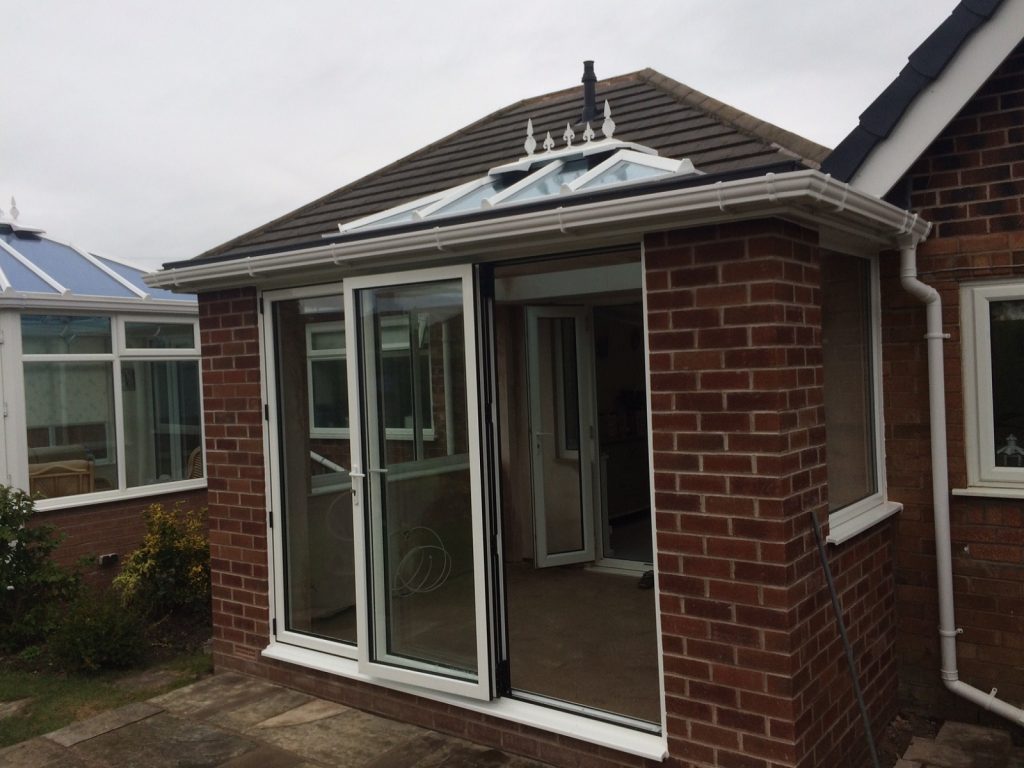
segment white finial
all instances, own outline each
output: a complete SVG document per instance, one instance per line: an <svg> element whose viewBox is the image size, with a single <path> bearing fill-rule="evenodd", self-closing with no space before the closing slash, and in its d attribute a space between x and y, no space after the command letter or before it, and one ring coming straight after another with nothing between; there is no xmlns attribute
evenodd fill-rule
<svg viewBox="0 0 1024 768"><path fill-rule="evenodd" d="M583 134L583 138L586 143L588 143L595 138L595 133L592 128L589 121Z"/></svg>
<svg viewBox="0 0 1024 768"><path fill-rule="evenodd" d="M555 145L555 143L549 131L547 134L542 146L548 152L552 151Z"/></svg>
<svg viewBox="0 0 1024 768"><path fill-rule="evenodd" d="M602 132L606 139L612 139L616 126L615 122L611 119L611 112L609 102L605 99L604 112L604 116L605 118L602 124Z"/></svg>
<svg viewBox="0 0 1024 768"><path fill-rule="evenodd" d="M11 201L10 216L12 220L17 221L20 212L16 205L16 201L14 196L12 196Z"/></svg>
<svg viewBox="0 0 1024 768"><path fill-rule="evenodd" d="M533 156L537 143L533 135L532 119L528 119L527 128L527 137L524 144L525 150L528 156Z"/></svg>
<svg viewBox="0 0 1024 768"><path fill-rule="evenodd" d="M567 147L571 147L573 141L575 137L575 134L571 127L570 123L567 123L565 131L563 135L563 139L565 142Z"/></svg>

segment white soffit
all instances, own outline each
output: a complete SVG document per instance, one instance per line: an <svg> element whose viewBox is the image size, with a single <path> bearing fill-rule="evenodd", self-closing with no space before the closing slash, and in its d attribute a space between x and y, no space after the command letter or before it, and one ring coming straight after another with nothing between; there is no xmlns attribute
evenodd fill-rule
<svg viewBox="0 0 1024 768"><path fill-rule="evenodd" d="M884 197L1021 41L1024 34L1024 0L1004 0L990 20L971 35L939 77L914 100L890 135L876 146L851 180L851 185L874 196Z"/></svg>

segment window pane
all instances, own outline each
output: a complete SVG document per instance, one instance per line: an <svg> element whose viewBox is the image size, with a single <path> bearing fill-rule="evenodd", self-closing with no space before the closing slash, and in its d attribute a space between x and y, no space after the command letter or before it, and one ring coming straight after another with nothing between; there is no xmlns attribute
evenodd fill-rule
<svg viewBox="0 0 1024 768"><path fill-rule="evenodd" d="M996 467L1024 467L1024 390L1020 387L1024 377L1024 301L1017 300L990 302L990 324L993 412L993 433L994 445L988 448L994 452L993 457Z"/></svg>
<svg viewBox="0 0 1024 768"><path fill-rule="evenodd" d="M110 318L104 317L42 315L22 315L21 321L23 354L97 354L110 353L112 349L110 323Z"/></svg>
<svg viewBox="0 0 1024 768"><path fill-rule="evenodd" d="M822 262L822 332L829 509L834 511L877 492L874 422L872 353L870 317L870 263L865 259L828 252Z"/></svg>
<svg viewBox="0 0 1024 768"><path fill-rule="evenodd" d="M49 498L117 488L113 383L112 362L26 362L24 368L30 493Z"/></svg>
<svg viewBox="0 0 1024 768"><path fill-rule="evenodd" d="M127 488L202 477L201 428L198 361L123 361L121 370L124 425L126 480Z"/></svg>
<svg viewBox="0 0 1024 768"><path fill-rule="evenodd" d="M455 280L358 291L367 343L362 367L367 389L377 393L377 411L367 411L369 473L373 485L369 523L373 582L374 660L471 679L477 679L475 588L472 530L471 475L469 470L467 380L461 281ZM439 394L432 400L447 433L427 445L424 434L427 426L431 391ZM412 441L392 441L385 427L400 423L412 430ZM443 350L434 366L428 353L431 343ZM404 349L395 349L404 342L395 329L405 329ZM416 350L417 365L410 363L410 349Z"/></svg>
<svg viewBox="0 0 1024 768"><path fill-rule="evenodd" d="M125 327L126 345L127 349L191 349L195 348L194 326L190 323L170 323L126 322Z"/></svg>
<svg viewBox="0 0 1024 768"><path fill-rule="evenodd" d="M278 431L280 447L281 490L279 499L284 555L285 605L284 628L289 631L351 644L356 644L355 590L351 482L348 474L351 458L348 438L316 431L320 429L340 429L348 427L347 384L344 358L309 357L320 349L343 349L341 297L278 301L274 306L274 329ZM316 324L330 324L331 331L316 330Z"/></svg>

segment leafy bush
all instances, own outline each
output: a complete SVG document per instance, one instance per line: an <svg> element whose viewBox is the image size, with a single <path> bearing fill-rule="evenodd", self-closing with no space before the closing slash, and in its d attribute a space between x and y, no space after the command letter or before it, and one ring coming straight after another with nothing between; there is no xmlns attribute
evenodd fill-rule
<svg viewBox="0 0 1024 768"><path fill-rule="evenodd" d="M120 590L124 604L137 609L151 618L158 619L170 613L208 614L210 610L210 560L205 509L187 510L180 504L169 510L157 502L144 511L147 527L147 532L140 547L125 558L121 571L114 580L114 586Z"/></svg>
<svg viewBox="0 0 1024 768"><path fill-rule="evenodd" d="M49 651L70 672L97 672L108 669L124 669L134 666L143 656L146 649L145 624L136 609L124 607L118 595L110 589L100 591L84 590L70 607L60 625L49 640Z"/></svg>
<svg viewBox="0 0 1024 768"><path fill-rule="evenodd" d="M21 649L46 637L56 625L63 605L74 597L78 589L79 577L55 563L51 555L62 539L51 525L28 526L35 511L32 498L18 489L0 485L0 648L9 651Z"/></svg>

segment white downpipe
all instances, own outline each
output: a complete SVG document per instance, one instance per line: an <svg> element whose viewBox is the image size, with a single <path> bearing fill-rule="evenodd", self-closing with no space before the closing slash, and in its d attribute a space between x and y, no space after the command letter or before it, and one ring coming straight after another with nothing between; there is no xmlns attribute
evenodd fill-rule
<svg viewBox="0 0 1024 768"><path fill-rule="evenodd" d="M986 693L959 680L957 667L956 637L963 632L955 624L947 454L947 440L943 343L947 337L942 330L942 307L940 295L935 289L917 278L917 238L911 237L901 248L901 285L906 291L925 304L931 446L932 484L939 606L939 627L941 658L941 675L944 685L953 693L1020 725L1024 725L1024 710L996 698L997 688Z"/></svg>

